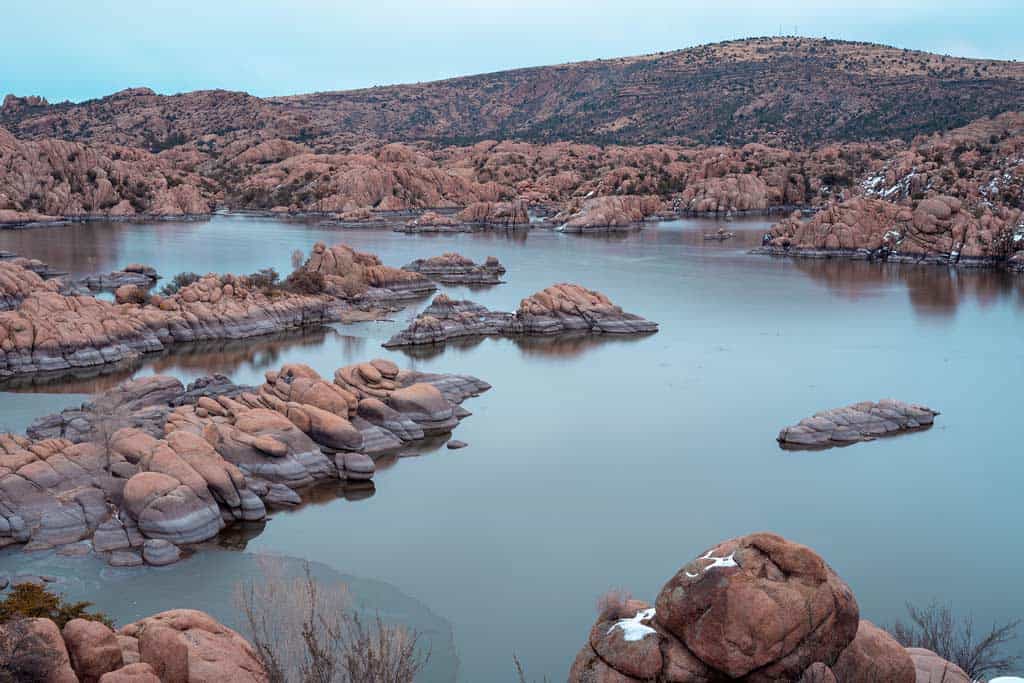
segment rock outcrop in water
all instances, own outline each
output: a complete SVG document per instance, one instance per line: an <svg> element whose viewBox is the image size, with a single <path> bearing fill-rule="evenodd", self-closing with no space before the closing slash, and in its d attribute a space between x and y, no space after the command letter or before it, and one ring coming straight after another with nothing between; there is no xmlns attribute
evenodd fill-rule
<svg viewBox="0 0 1024 683"><path fill-rule="evenodd" d="M765 237L766 243L759 251L763 253L810 258L843 257L857 259L875 259L894 262L971 266L1013 266L1024 258L1013 259L1022 245L1021 240L1024 235L1024 213L1016 209L983 207L972 210L960 198L942 195L923 199L912 206L894 203L880 199L859 197L827 208L808 220L803 220L798 213L775 225Z"/></svg>
<svg viewBox="0 0 1024 683"><path fill-rule="evenodd" d="M377 256L357 251L347 245L340 244L329 247L322 242L315 245L309 258L300 269L323 276L325 284L325 291L334 296L342 298L361 298L377 301L390 301L414 298L428 294L436 290L436 284L421 274L383 265Z"/></svg>
<svg viewBox="0 0 1024 683"><path fill-rule="evenodd" d="M506 271L496 257L490 256L481 264L476 264L473 260L456 253L446 253L442 255L425 259L418 259L404 266L403 270L419 273L430 279L444 284L467 285L493 285L501 283L501 277Z"/></svg>
<svg viewBox="0 0 1024 683"><path fill-rule="evenodd" d="M383 265L375 255L357 252L344 244L328 248L320 242L298 274L318 281L306 294L280 286L267 287L248 276L207 274L169 296L151 296L132 283L118 287L115 303L84 295L66 294L67 287L58 281L46 281L16 261L0 261L0 377L72 370L134 360L144 353L160 351L176 343L239 339L278 333L372 314L378 308L434 292L437 285L421 274ZM151 283L156 272L143 266L134 266L120 275ZM97 278L98 286L112 278Z"/></svg>
<svg viewBox="0 0 1024 683"><path fill-rule="evenodd" d="M644 334L657 332L657 324L634 314L625 312L602 294L574 284L557 284L522 300L515 314L491 310L474 302L453 300L441 294L403 331L395 335L384 344L387 348L442 343L447 340L460 337L498 335L556 335L562 333L577 333L625 335Z"/></svg>
<svg viewBox="0 0 1024 683"><path fill-rule="evenodd" d="M104 291L113 291L124 286L133 286L146 290L155 285L159 278L157 271L151 266L136 263L127 265L121 270L103 274L90 275L76 280L75 284L89 291L95 292Z"/></svg>
<svg viewBox="0 0 1024 683"><path fill-rule="evenodd" d="M685 565L660 591L653 606L638 600L614 601L605 606L567 677L570 683L619 682L658 680L689 683L736 680L764 683L827 681L915 683L915 666L910 654L889 635L860 617L858 604L848 585L811 549L773 534L758 533L722 542Z"/></svg>
<svg viewBox="0 0 1024 683"><path fill-rule="evenodd" d="M231 523L263 520L269 507L300 504L302 488L333 480L353 487L372 478L375 467L371 456L453 430L468 413L459 403L490 388L488 384L470 376L425 374L401 369L388 361L376 360L338 369L332 382L304 365L289 365L269 373L260 387L237 386L221 375L197 380L186 388L174 377L154 376L128 381L76 408L35 420L27 436L0 435L0 547L23 542L30 548L48 548L92 538L92 548L114 565L166 564L179 558L178 546L209 540Z"/></svg>
<svg viewBox="0 0 1024 683"><path fill-rule="evenodd" d="M600 232L638 228L650 216L664 209L664 202L656 196L604 196L585 200L578 211L568 216L564 223L559 229L564 232L577 233Z"/></svg>
<svg viewBox="0 0 1024 683"><path fill-rule="evenodd" d="M457 214L457 219L468 224L498 227L506 227L527 226L530 222L528 207L525 201L519 200L508 202L478 202L471 204Z"/></svg>
<svg viewBox="0 0 1024 683"><path fill-rule="evenodd" d="M867 401L840 408L823 411L781 430L777 438L782 447L811 448L844 445L931 426L939 413L925 406L906 403L891 399L883 399L876 403Z"/></svg>
<svg viewBox="0 0 1024 683"><path fill-rule="evenodd" d="M204 612L188 609L178 609L152 615L114 631L103 623L79 618L68 621L62 631L51 619L39 618L0 624L0 635L8 645L13 661L5 663L29 678L17 679L42 683L211 683L215 681L246 683L267 683L268 676L255 650L246 639Z"/></svg>

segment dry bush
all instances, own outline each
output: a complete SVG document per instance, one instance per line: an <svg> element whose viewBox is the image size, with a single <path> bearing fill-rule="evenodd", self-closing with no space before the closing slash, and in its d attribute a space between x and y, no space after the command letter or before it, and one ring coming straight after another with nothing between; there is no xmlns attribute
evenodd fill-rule
<svg viewBox="0 0 1024 683"><path fill-rule="evenodd" d="M616 619L628 616L627 611L627 604L632 598L631 593L622 589L610 589L599 597L596 604L599 620L605 620Z"/></svg>
<svg viewBox="0 0 1024 683"><path fill-rule="evenodd" d="M325 288L325 283L324 276L318 272L312 272L304 270L296 270L288 276L283 284L283 288L287 291L298 294L309 295L318 295L323 293Z"/></svg>
<svg viewBox="0 0 1024 683"><path fill-rule="evenodd" d="M350 273L346 275L338 278L335 281L338 288L346 297L353 298L357 297L367 292L368 286L362 276L355 273Z"/></svg>
<svg viewBox="0 0 1024 683"><path fill-rule="evenodd" d="M281 559L259 558L264 577L235 586L235 602L244 617L252 638L252 643L268 672L269 683L411 683L429 658L429 653L419 653L419 633L400 626L388 626L378 617L367 624L351 606L347 589L343 583L323 584L314 579L306 562L303 576L287 578Z"/></svg>
<svg viewBox="0 0 1024 683"><path fill-rule="evenodd" d="M975 634L973 616L956 617L949 606L934 601L925 607L920 608L908 603L907 608L910 621L906 623L898 620L887 629L903 647L918 647L930 650L961 668L974 680L983 680L988 674L999 673L1012 668L1020 661L1020 657L1003 654L1003 646L1015 639L1021 620L1017 619L1003 624L994 624L988 632L980 636Z"/></svg>
<svg viewBox="0 0 1024 683"><path fill-rule="evenodd" d="M294 270L298 270L302 266L305 261L305 257L303 251L298 249L294 249L291 255L291 265Z"/></svg>
<svg viewBox="0 0 1024 683"><path fill-rule="evenodd" d="M41 586L31 583L21 583L14 586L0 604L0 624L14 623L26 618L46 618L55 622L59 628L63 629L67 622L77 618L101 622L111 628L114 626L113 621L103 613L92 613L88 611L92 604L91 602L68 602L60 595L53 593Z"/></svg>
<svg viewBox="0 0 1024 683"><path fill-rule="evenodd" d="M28 620L24 618L15 618L0 625L0 683L18 683L26 681L45 681L50 679L56 665L52 652L42 638L28 627Z"/></svg>
<svg viewBox="0 0 1024 683"><path fill-rule="evenodd" d="M279 284L279 276L276 270L272 268L265 268L243 277L249 287L261 290L265 293L275 290Z"/></svg>
<svg viewBox="0 0 1024 683"><path fill-rule="evenodd" d="M199 275L193 272L182 272L174 276L171 281L160 290L161 296L171 296L175 294L183 288L196 282L200 279Z"/></svg>

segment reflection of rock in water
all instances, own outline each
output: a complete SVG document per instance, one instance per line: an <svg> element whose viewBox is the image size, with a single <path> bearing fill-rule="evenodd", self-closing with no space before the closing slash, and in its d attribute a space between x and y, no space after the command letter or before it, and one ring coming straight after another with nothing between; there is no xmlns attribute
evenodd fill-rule
<svg viewBox="0 0 1024 683"><path fill-rule="evenodd" d="M916 312L924 315L947 316L953 314L962 302L974 299L980 306L988 306L1013 295L1023 286L1013 274L999 270L980 269L976 270L937 268L933 266L834 259L798 259L791 262L793 266L824 285L834 294L853 301L880 295L885 287L902 287L906 289L911 304Z"/></svg>
<svg viewBox="0 0 1024 683"><path fill-rule="evenodd" d="M512 340L524 355L560 357L572 357L580 355L594 347L615 344L626 344L640 341L646 336L596 336L583 332L576 332L546 337L534 336L529 337L523 336L512 337Z"/></svg>
<svg viewBox="0 0 1024 683"><path fill-rule="evenodd" d="M0 552L0 574L31 574L57 577L53 587L68 599L92 601L98 610L111 616L120 626L157 612L175 608L200 609L248 637L242 616L234 604L235 587L249 580L259 580L263 575L259 554L215 549L206 549L170 567L113 569L96 557L65 557L51 551L28 554L9 550ZM431 658L417 682L431 683L456 681L459 665L451 624L424 604L386 582L348 575L320 563L309 563L312 574L321 583L345 583L355 608L371 618L378 614L387 623L400 624L417 631L424 646L430 648ZM275 565L280 565L286 577L301 576L304 561L296 558L274 555Z"/></svg>
<svg viewBox="0 0 1024 683"><path fill-rule="evenodd" d="M75 393L92 394L107 390L131 377L145 367L150 367L157 374L174 374L174 370L185 369L214 373L231 374L244 364L271 367L276 365L281 354L290 349L321 346L331 338L340 337L346 347L350 342L357 351L363 344L361 339L358 344L330 327L291 331L249 339L191 342L181 343L161 352L147 355L135 360L112 364L15 377L0 382L0 391L43 393Z"/></svg>

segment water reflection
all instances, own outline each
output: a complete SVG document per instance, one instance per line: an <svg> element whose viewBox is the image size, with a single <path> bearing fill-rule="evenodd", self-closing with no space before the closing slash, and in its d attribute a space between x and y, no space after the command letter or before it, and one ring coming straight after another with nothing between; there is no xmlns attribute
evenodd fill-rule
<svg viewBox="0 0 1024 683"><path fill-rule="evenodd" d="M465 352L473 350L486 340L499 341L506 340L516 346L524 356L540 356L568 358L582 355L591 349L604 345L633 343L650 335L632 335L628 336L608 335L597 335L584 332L576 332L563 334L536 336L514 336L508 337L483 335L458 337L443 343L400 347L393 350L411 359L428 360L441 357L447 349Z"/></svg>
<svg viewBox="0 0 1024 683"><path fill-rule="evenodd" d="M241 368L264 369L277 366L282 355L288 351L305 348L320 348L327 344L336 344L353 352L360 352L365 344L365 339L342 334L332 327L297 330L245 339L191 342L178 344L165 351L143 355L137 359L120 363L12 378L0 381L0 392L20 392L66 394L92 394L104 391L136 375L143 367L155 374L187 375L222 373L231 376Z"/></svg>
<svg viewBox="0 0 1024 683"><path fill-rule="evenodd" d="M1005 300L1011 300L1018 306L1024 304L1021 277L1005 271L984 269L972 270L937 266L828 259L792 259L794 267L825 286L834 294L849 301L859 301L883 296L888 289L904 289L915 312L923 316L940 318L952 316L963 303L970 302L986 308Z"/></svg>

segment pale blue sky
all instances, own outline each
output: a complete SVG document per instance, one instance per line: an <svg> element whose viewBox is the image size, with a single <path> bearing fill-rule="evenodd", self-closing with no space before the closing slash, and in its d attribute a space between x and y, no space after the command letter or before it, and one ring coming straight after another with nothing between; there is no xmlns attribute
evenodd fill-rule
<svg viewBox="0 0 1024 683"><path fill-rule="evenodd" d="M828 0L780 2L605 0L292 0L283 3L264 0L87 0L3 0L0 34L0 93L41 94L53 101L89 99L132 86L147 86L165 94L207 88L243 90L262 96L421 81L518 67L662 51L738 37L784 33L873 41L955 55L1024 60L1024 0L980 2L936 1L834 3Z"/></svg>

